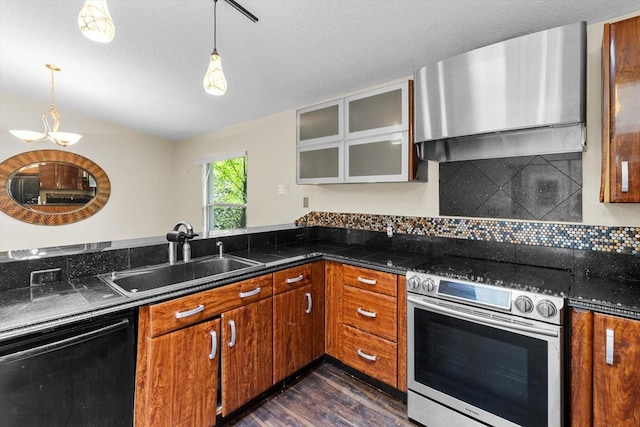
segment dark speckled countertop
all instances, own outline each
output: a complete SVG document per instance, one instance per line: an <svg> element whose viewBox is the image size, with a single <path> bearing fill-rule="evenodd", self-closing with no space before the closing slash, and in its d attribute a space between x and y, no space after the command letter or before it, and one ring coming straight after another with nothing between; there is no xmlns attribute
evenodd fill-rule
<svg viewBox="0 0 640 427"><path fill-rule="evenodd" d="M78 279L31 288L20 288L0 292L0 341L105 314L174 298L315 260L324 259L357 265L403 275L409 270L416 268L425 262L426 255L397 249L320 242L301 245L285 245L248 251L238 251L230 254L253 260L265 264L263 268L216 281L201 280L186 284L184 288L161 294L149 296L123 296L95 276ZM606 261L597 259L577 263L568 298L568 305L634 318L640 320L640 281L637 276L640 271L640 257L630 257L631 265L616 268L614 273L593 274L592 263Z"/></svg>

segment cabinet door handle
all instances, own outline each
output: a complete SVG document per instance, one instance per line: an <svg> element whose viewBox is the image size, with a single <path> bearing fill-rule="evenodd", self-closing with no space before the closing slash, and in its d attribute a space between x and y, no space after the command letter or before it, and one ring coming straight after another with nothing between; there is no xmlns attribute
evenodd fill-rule
<svg viewBox="0 0 640 427"><path fill-rule="evenodd" d="M610 329L606 329L606 349L605 360L607 364L612 365L613 365L614 361L614 330Z"/></svg>
<svg viewBox="0 0 640 427"><path fill-rule="evenodd" d="M229 347L234 347L236 343L236 330L235 323L233 320L229 320L229 325L231 333L231 338L229 343Z"/></svg>
<svg viewBox="0 0 640 427"><path fill-rule="evenodd" d="M288 284L292 284L300 281L304 279L304 275L302 274L301 274L298 276L293 278L289 278L284 281Z"/></svg>
<svg viewBox="0 0 640 427"><path fill-rule="evenodd" d="M211 341L211 351L209 355L209 359L214 359L216 355L217 349L217 341L216 332L214 331L210 331Z"/></svg>
<svg viewBox="0 0 640 427"><path fill-rule="evenodd" d="M245 298L253 296L258 294L261 292L261 288L259 287L251 291L244 292L240 292L239 295L240 298Z"/></svg>
<svg viewBox="0 0 640 427"><path fill-rule="evenodd" d="M376 361L376 358L378 358L374 355L370 355L366 353L365 353L360 349L358 349L357 352L358 355L363 358L369 361Z"/></svg>
<svg viewBox="0 0 640 427"><path fill-rule="evenodd" d="M374 312L367 311L360 307L358 307L357 310L358 313L366 317L372 318L376 318L378 313Z"/></svg>
<svg viewBox="0 0 640 427"><path fill-rule="evenodd" d="M186 311L178 312L175 313L175 319L179 319L191 316L201 312L205 310L205 306L201 304L199 306L191 310Z"/></svg>
<svg viewBox="0 0 640 427"><path fill-rule="evenodd" d="M374 279L370 279L364 278L359 276L357 279L359 282L371 285L374 285L378 282Z"/></svg>
<svg viewBox="0 0 640 427"><path fill-rule="evenodd" d="M628 161L622 161L621 164L621 192L628 192L629 190L629 166Z"/></svg>
<svg viewBox="0 0 640 427"><path fill-rule="evenodd" d="M307 308L305 311L306 314L310 314L312 310L312 297L311 293L305 293L305 295L307 299Z"/></svg>

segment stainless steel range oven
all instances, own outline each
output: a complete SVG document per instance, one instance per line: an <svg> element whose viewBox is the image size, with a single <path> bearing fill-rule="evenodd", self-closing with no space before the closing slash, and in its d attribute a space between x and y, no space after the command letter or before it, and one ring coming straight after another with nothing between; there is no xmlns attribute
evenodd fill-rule
<svg viewBox="0 0 640 427"><path fill-rule="evenodd" d="M564 298L570 287L570 274L566 271L529 267L476 260L450 258L407 273L408 377L408 417L429 427L476 426L563 426L563 348Z"/></svg>

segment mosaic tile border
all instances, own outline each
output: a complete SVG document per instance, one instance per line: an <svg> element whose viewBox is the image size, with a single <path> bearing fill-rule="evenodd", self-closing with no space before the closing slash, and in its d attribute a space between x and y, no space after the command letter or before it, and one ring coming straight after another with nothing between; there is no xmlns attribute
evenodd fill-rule
<svg viewBox="0 0 640 427"><path fill-rule="evenodd" d="M490 241L595 251L640 255L640 227L608 226L594 226L574 224L560 224L540 222L521 222L499 221L482 219L419 217L348 213L318 212L313 211L298 219L295 225L323 226L385 232L390 224L395 233Z"/></svg>

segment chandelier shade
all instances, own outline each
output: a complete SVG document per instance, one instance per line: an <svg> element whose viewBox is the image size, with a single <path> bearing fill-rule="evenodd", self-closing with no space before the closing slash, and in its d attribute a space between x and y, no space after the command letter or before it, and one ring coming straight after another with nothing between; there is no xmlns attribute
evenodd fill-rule
<svg viewBox="0 0 640 427"><path fill-rule="evenodd" d="M106 0L87 0L81 10L78 16L78 24L81 31L84 36L91 40L102 43L108 43L112 41L115 35L115 25L109 12Z"/></svg>
<svg viewBox="0 0 640 427"><path fill-rule="evenodd" d="M82 135L68 132L61 132L58 130L60 125L60 117L58 113L55 109L54 84L54 73L61 70L58 66L51 64L46 64L46 66L51 72L51 103L50 110L42 115L42 120L44 127L44 132L40 132L25 130L11 130L8 132L27 143L38 143L50 141L60 146L64 147L77 143L82 137Z"/></svg>

